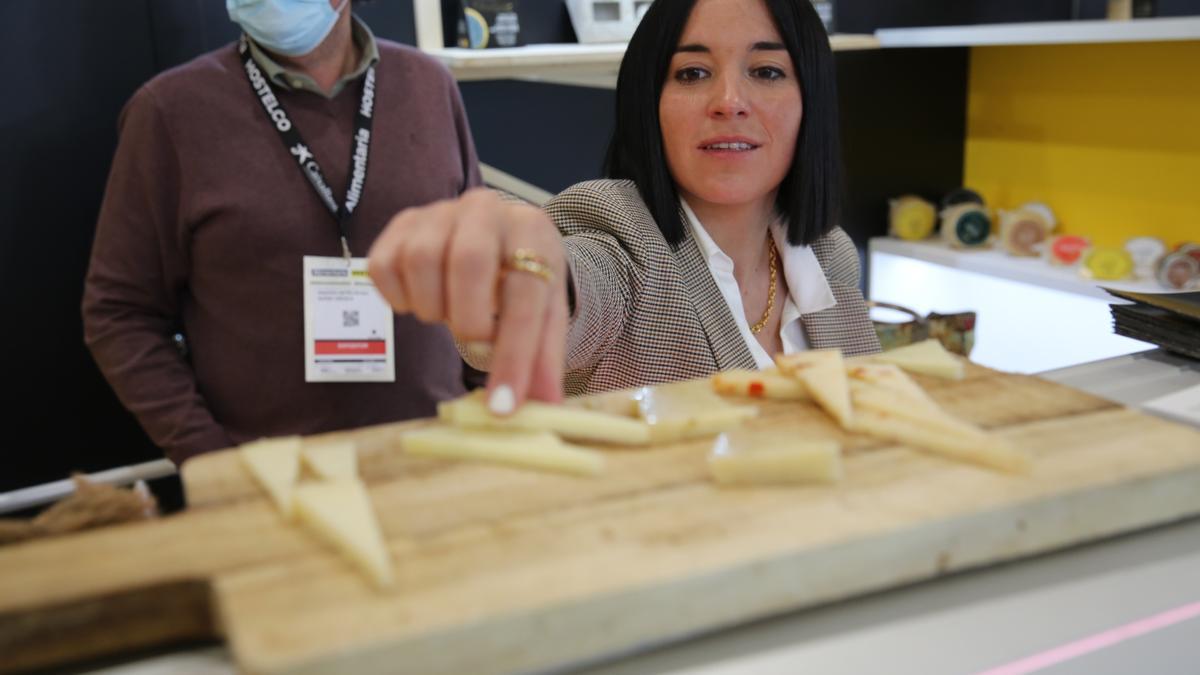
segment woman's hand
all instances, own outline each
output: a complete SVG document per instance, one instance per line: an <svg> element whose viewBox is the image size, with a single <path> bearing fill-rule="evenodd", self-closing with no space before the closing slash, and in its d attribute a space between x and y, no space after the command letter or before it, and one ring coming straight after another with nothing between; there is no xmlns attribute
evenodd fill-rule
<svg viewBox="0 0 1200 675"><path fill-rule="evenodd" d="M472 189L457 199L405 210L394 217L369 252L369 272L377 288L397 313L413 313L420 321L446 323L457 340L468 346L484 343L492 346L488 388L489 405L495 414L510 414L528 397L553 402L561 401L567 320L566 267L564 251L558 231L545 213L533 206L506 202L488 189Z"/></svg>

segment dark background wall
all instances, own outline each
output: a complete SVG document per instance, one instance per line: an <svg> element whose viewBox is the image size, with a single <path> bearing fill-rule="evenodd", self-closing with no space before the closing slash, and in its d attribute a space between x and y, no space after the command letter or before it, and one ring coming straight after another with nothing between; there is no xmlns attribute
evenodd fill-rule
<svg viewBox="0 0 1200 675"><path fill-rule="evenodd" d="M79 305L94 226L116 140L116 120L122 106L140 84L159 72L233 40L238 32L226 19L224 4L215 0L5 0L0 3L0 79L9 91L0 107L0 383L5 387L0 420L8 433L0 449L0 491L62 478L72 470L90 471L162 457L111 393L83 345ZM929 50L838 53L847 189L844 225L859 243L883 231L887 197L912 190L935 198L961 181L967 54L965 50ZM481 160L553 192L577 181L597 177L612 122L612 91L511 81L465 83L461 86ZM573 41L565 10L559 0L522 0L522 35L527 42ZM380 37L415 43L411 1L377 0L354 7ZM887 8L890 2L858 0L859 5ZM860 8L856 21L874 21Z"/></svg>

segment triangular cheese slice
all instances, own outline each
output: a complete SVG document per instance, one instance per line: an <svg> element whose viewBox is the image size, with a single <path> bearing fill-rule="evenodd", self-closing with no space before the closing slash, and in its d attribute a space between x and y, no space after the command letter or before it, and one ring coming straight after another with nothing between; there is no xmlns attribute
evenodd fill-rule
<svg viewBox="0 0 1200 675"><path fill-rule="evenodd" d="M937 339L929 339L924 341L885 352L872 356L877 361L894 364L910 372L926 374L949 379L963 379L965 370L963 360L947 351Z"/></svg>
<svg viewBox="0 0 1200 675"><path fill-rule="evenodd" d="M292 493L299 474L299 456L301 441L299 436L291 436L256 441L241 445L239 454L243 464L259 484L268 494L285 517L290 517L292 510Z"/></svg>
<svg viewBox="0 0 1200 675"><path fill-rule="evenodd" d="M841 353L838 349L808 350L789 355L776 355L775 361L781 371L798 379L805 384L811 397L844 428L848 428L853 416L847 376Z"/></svg>
<svg viewBox="0 0 1200 675"><path fill-rule="evenodd" d="M356 480L333 481L302 484L296 488L294 498L296 514L301 524L315 532L317 536L334 546L358 567L379 587L387 587L395 583L391 559L364 485Z"/></svg>
<svg viewBox="0 0 1200 675"><path fill-rule="evenodd" d="M604 470L605 462L602 454L592 450L566 444L551 432L544 432L465 429L445 426L433 426L409 432L402 436L401 443L407 454L450 459L472 460L580 475L595 475Z"/></svg>
<svg viewBox="0 0 1200 675"><path fill-rule="evenodd" d="M358 478L356 449L353 441L337 441L315 442L305 441L301 449L301 453L304 464L313 474L324 480L345 479L349 480Z"/></svg>
<svg viewBox="0 0 1200 675"><path fill-rule="evenodd" d="M853 392L862 388L856 385L865 385L871 388L880 388L888 390L910 399L916 404L925 405L936 405L928 396L925 391L902 370L893 364L879 363L848 363L846 367L850 382L853 400Z"/></svg>
<svg viewBox="0 0 1200 675"><path fill-rule="evenodd" d="M901 419L931 431L961 436L965 438L984 439L989 435L983 430L969 423L954 417L939 407L932 400L925 398L918 399L883 387L874 387L852 383L852 398L856 410L869 409L881 414Z"/></svg>
<svg viewBox="0 0 1200 675"><path fill-rule="evenodd" d="M974 437L961 435L919 425L909 420L886 414L867 408L858 408L852 429L875 437L900 443L915 449L928 451L957 460L969 462L1011 473L1025 474L1030 471L1032 461L1027 453L1001 439L986 435Z"/></svg>

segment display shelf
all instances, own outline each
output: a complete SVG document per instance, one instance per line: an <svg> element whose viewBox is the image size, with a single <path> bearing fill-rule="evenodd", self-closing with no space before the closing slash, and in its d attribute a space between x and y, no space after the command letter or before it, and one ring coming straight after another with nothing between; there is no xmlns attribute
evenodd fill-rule
<svg viewBox="0 0 1200 675"><path fill-rule="evenodd" d="M1194 40L1200 39L1200 17L1180 18L1153 18L1122 21L1096 20L969 25L963 26L896 28L879 29L874 33L881 47L946 47L1014 45L1116 43Z"/></svg>
<svg viewBox="0 0 1200 675"><path fill-rule="evenodd" d="M426 52L443 62L459 81L507 79L526 79L584 86L615 87L616 75L626 49L626 43L606 43L602 44L537 44L511 48L482 49L446 48L425 48ZM829 39L835 52L878 48L879 44L875 37L870 35L834 35Z"/></svg>
<svg viewBox="0 0 1200 675"><path fill-rule="evenodd" d="M912 242L889 237L876 237L869 241L869 251L902 256L977 273L1112 302L1123 302L1106 293L1101 286L1122 290L1153 293L1170 292L1153 280L1099 281L1082 278L1078 269L1054 266L1042 259L1011 256L997 248L975 249L957 249L936 240Z"/></svg>

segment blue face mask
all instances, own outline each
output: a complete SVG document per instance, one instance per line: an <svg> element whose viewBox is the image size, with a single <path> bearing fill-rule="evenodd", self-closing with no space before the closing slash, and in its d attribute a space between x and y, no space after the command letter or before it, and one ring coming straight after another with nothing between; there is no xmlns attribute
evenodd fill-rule
<svg viewBox="0 0 1200 675"><path fill-rule="evenodd" d="M231 20L239 25L256 43L273 52L287 56L300 56L313 51L328 35L336 23L341 9L345 7L346 0L335 10L328 0L226 0L227 11Z"/></svg>

